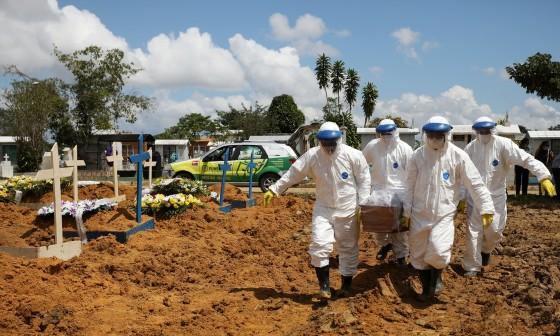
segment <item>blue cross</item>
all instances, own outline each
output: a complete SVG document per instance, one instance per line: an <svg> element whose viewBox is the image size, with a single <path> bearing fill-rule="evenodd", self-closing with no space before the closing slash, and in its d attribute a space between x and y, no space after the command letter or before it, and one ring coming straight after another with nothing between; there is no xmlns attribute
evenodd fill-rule
<svg viewBox="0 0 560 336"><path fill-rule="evenodd" d="M248 165L249 173L249 200L253 199L252 198L252 188L254 169L256 168L256 164L254 161L254 149L252 149L250 157L250 161Z"/></svg>
<svg viewBox="0 0 560 336"><path fill-rule="evenodd" d="M223 206L223 202L225 185L226 175L227 171L231 170L231 166L228 162L229 156L229 147L226 147L226 149L224 159L224 163L220 165L219 164L219 168L222 172L221 184L220 195L220 206Z"/></svg>
<svg viewBox="0 0 560 336"><path fill-rule="evenodd" d="M130 162L136 163L137 167L136 171L137 183L137 191L136 214L136 220L139 225L142 221L141 219L142 211L141 207L142 199L143 170L143 162L149 159L149 152L143 152L143 134L140 134L138 138L138 154L133 155L129 157Z"/></svg>

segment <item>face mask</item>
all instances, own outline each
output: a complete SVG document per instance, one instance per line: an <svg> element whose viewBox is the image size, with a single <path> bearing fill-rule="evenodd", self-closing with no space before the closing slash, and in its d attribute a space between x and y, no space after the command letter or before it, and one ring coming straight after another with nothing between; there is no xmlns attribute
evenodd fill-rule
<svg viewBox="0 0 560 336"><path fill-rule="evenodd" d="M336 150L338 142L337 140L323 140L325 141L320 141L320 145L323 151L324 150L328 155L332 155Z"/></svg>
<svg viewBox="0 0 560 336"><path fill-rule="evenodd" d="M479 134L478 136L480 140L483 144L485 144L489 143L492 138L492 135L490 134Z"/></svg>
<svg viewBox="0 0 560 336"><path fill-rule="evenodd" d="M393 139L393 135L391 134L381 134L380 138L381 138L383 142L388 143L390 143Z"/></svg>
<svg viewBox="0 0 560 336"><path fill-rule="evenodd" d="M432 138L428 138L427 141L427 143L428 147L434 150L439 150L443 148L445 141L445 139Z"/></svg>

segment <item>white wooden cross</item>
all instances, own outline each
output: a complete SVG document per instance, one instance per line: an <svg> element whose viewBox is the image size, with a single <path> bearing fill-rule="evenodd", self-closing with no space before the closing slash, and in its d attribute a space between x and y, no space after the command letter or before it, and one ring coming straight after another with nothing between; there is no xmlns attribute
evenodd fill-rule
<svg viewBox="0 0 560 336"><path fill-rule="evenodd" d="M38 171L35 177L36 180L40 180L53 179L54 194L55 238L55 244L60 246L63 242L62 220L61 205L61 189L60 178L72 175L73 167L59 168L59 161L58 146L56 142L51 149L52 164L53 164L52 169L47 169Z"/></svg>
<svg viewBox="0 0 560 336"><path fill-rule="evenodd" d="M122 155L117 153L117 148L115 143L113 141L112 146L112 155L106 157L107 161L113 163L113 173L114 181L113 179L114 186L114 190L115 198L118 198L118 192L119 194L118 187L118 166L123 163L122 162L123 158Z"/></svg>
<svg viewBox="0 0 560 336"><path fill-rule="evenodd" d="M79 160L77 159L78 155L77 146L74 146L72 151L72 155L71 160L66 160L65 162L65 166L68 167L72 167L73 169L73 198L74 202L78 202L78 166L85 166L85 164L84 160Z"/></svg>
<svg viewBox="0 0 560 336"><path fill-rule="evenodd" d="M144 162L144 167L148 167L149 175L148 179L149 183L149 187L151 190L152 186L152 167L153 167L157 165L157 162L152 161L152 149L150 149L148 150L149 156L149 160Z"/></svg>
<svg viewBox="0 0 560 336"><path fill-rule="evenodd" d="M4 158L4 161L7 162L9 161L9 157L7 153L6 153L3 158Z"/></svg>

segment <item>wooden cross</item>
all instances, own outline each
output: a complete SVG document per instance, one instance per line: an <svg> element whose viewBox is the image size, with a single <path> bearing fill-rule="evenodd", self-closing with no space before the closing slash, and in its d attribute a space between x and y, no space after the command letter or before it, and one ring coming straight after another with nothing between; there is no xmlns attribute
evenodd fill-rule
<svg viewBox="0 0 560 336"><path fill-rule="evenodd" d="M57 143L55 143L51 150L51 156L53 165L52 169L47 169L38 171L34 179L38 180L53 179L54 195L54 203L55 233L55 244L60 246L63 242L62 220L61 205L61 189L60 178L72 175L74 167L59 168L59 156Z"/></svg>
<svg viewBox="0 0 560 336"><path fill-rule="evenodd" d="M142 212L141 206L142 200L143 166L143 162L150 158L150 154L147 152L143 152L143 134L140 134L138 138L138 154L132 155L129 159L131 163L136 163L137 169L136 173L137 181L137 190L136 213L136 220L139 225L142 224L141 218Z"/></svg>
<svg viewBox="0 0 560 336"><path fill-rule="evenodd" d="M73 198L74 202L78 202L78 167L81 166L85 166L85 164L84 160L79 160L77 159L78 155L77 146L74 146L72 152L72 156L71 160L66 160L65 162L65 166L68 167L72 167L73 169Z"/></svg>
<svg viewBox="0 0 560 336"><path fill-rule="evenodd" d="M149 187L151 190L152 186L152 167L155 167L157 164L157 162L152 161L152 149L149 149L148 152L149 156L149 160L145 162L144 163L144 167L148 167L149 175Z"/></svg>
<svg viewBox="0 0 560 336"><path fill-rule="evenodd" d="M117 153L117 150L116 145L113 141L112 146L112 155L106 157L107 161L113 163L113 176L114 190L115 198L118 198L118 192L119 194L118 185L118 163L122 164L123 159L122 155Z"/></svg>
<svg viewBox="0 0 560 336"><path fill-rule="evenodd" d="M7 162L9 161L9 157L7 153L6 153L3 158L4 158L4 161Z"/></svg>

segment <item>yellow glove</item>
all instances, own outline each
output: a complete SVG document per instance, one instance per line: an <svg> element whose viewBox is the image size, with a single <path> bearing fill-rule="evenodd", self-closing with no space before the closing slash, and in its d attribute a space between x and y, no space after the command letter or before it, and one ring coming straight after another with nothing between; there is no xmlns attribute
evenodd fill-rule
<svg viewBox="0 0 560 336"><path fill-rule="evenodd" d="M356 213L356 219L358 224L362 223L361 222L361 209L362 208L358 207Z"/></svg>
<svg viewBox="0 0 560 336"><path fill-rule="evenodd" d="M264 195L264 206L266 206L270 205L272 200L275 195L272 191L268 190Z"/></svg>
<svg viewBox="0 0 560 336"><path fill-rule="evenodd" d="M410 217L402 216L400 219L401 228L404 229L408 229L410 226L411 221Z"/></svg>
<svg viewBox="0 0 560 336"><path fill-rule="evenodd" d="M492 214L482 214L482 223L484 228L486 228L492 224L494 215Z"/></svg>
<svg viewBox="0 0 560 336"><path fill-rule="evenodd" d="M541 188L544 189L547 194L551 197L557 196L556 195L556 193L555 188L553 184L550 179L546 178L541 181L540 182Z"/></svg>
<svg viewBox="0 0 560 336"><path fill-rule="evenodd" d="M460 200L457 206L457 211L458 213L462 213L464 212L466 207L466 203L465 200Z"/></svg>

